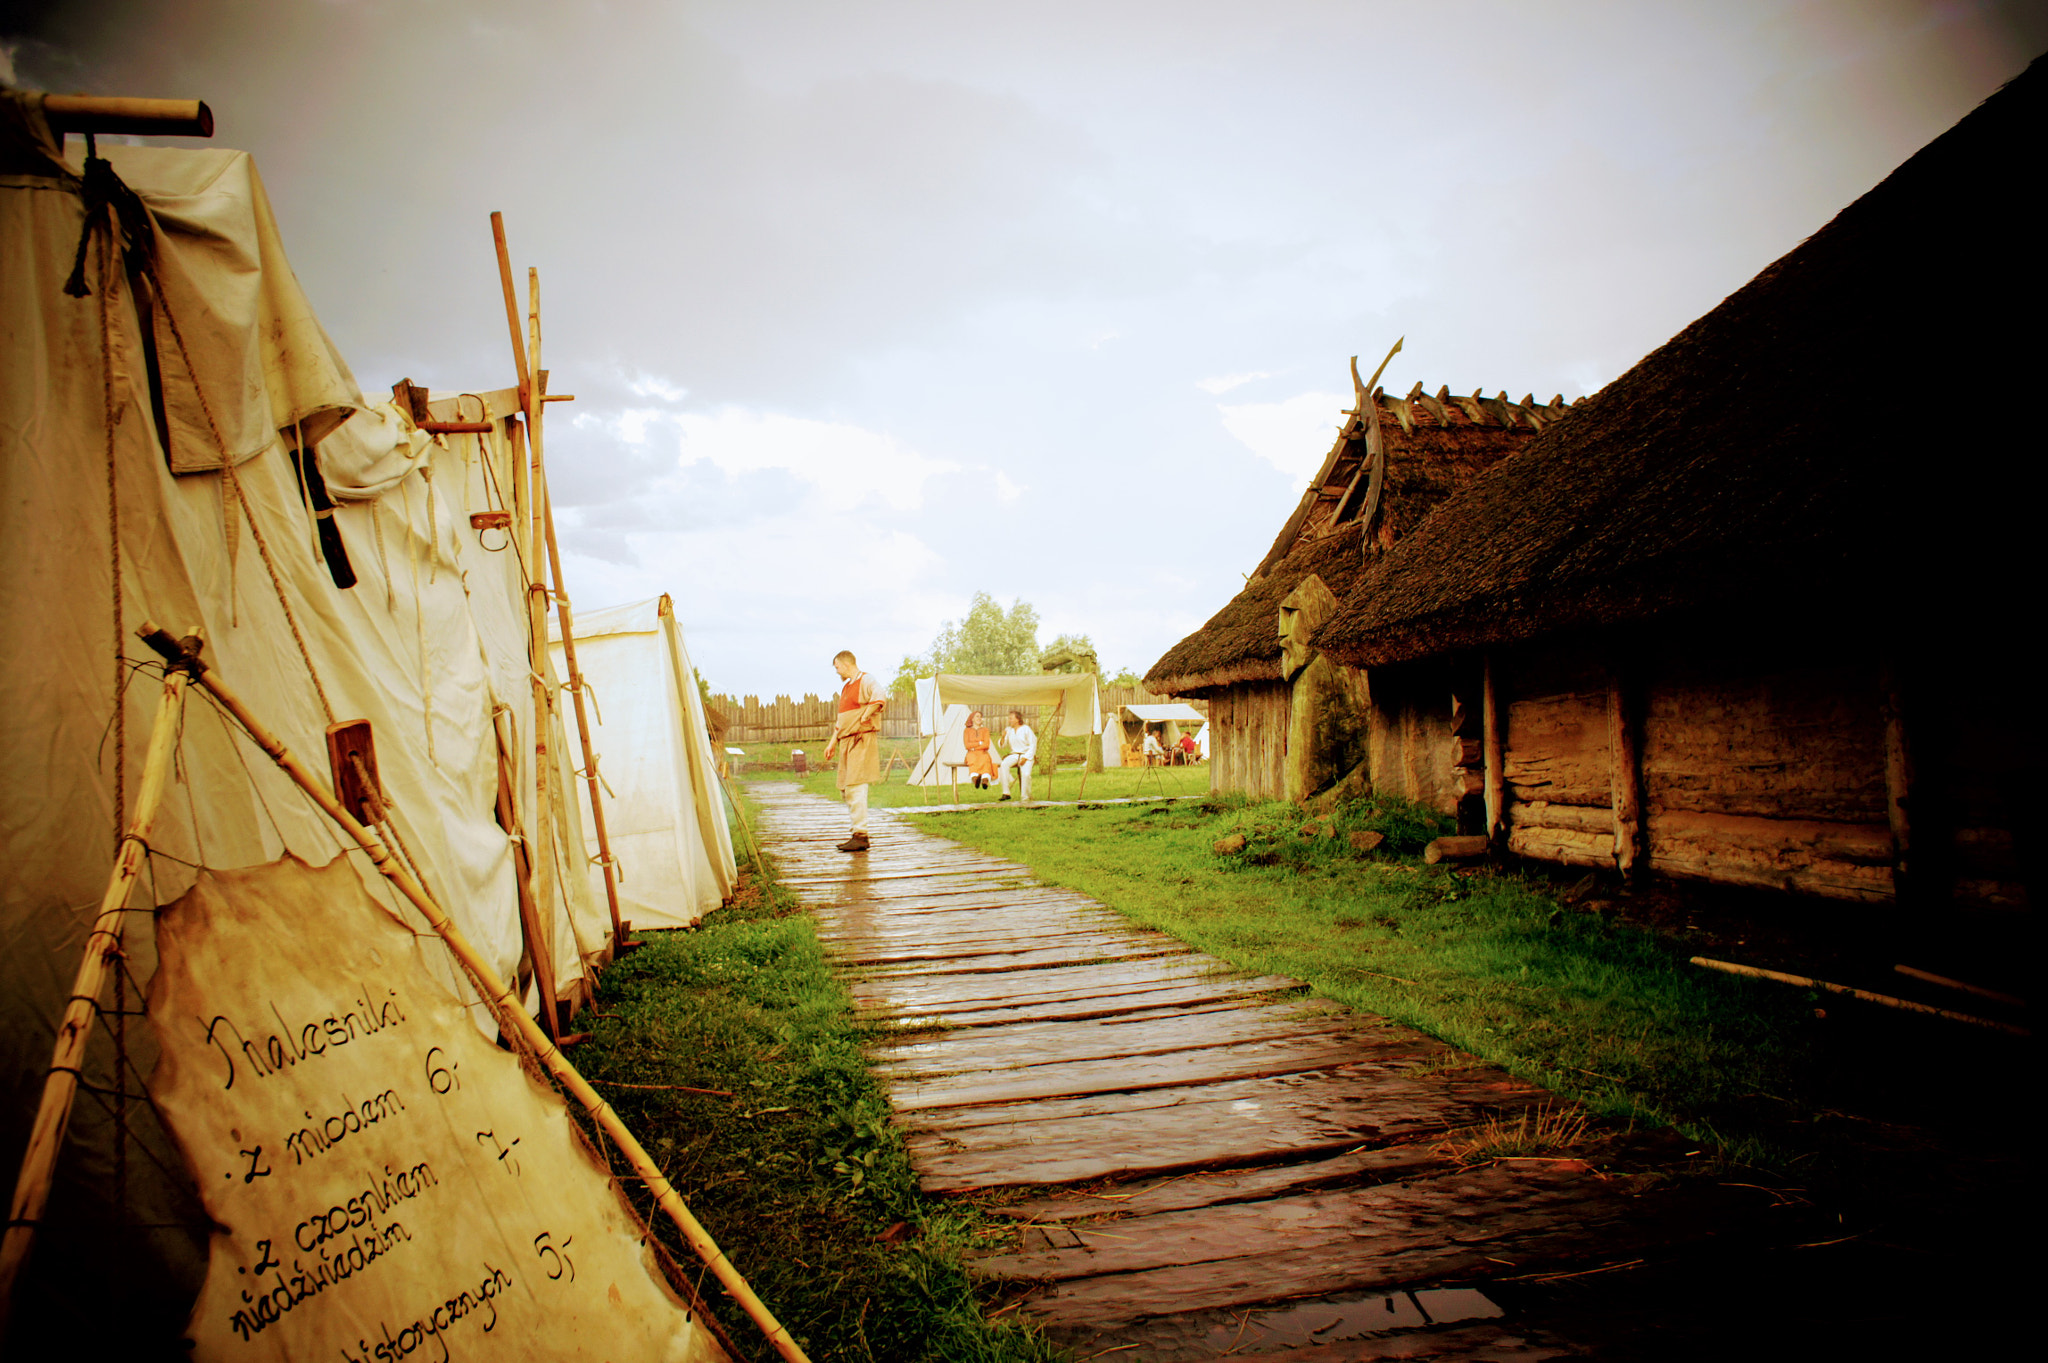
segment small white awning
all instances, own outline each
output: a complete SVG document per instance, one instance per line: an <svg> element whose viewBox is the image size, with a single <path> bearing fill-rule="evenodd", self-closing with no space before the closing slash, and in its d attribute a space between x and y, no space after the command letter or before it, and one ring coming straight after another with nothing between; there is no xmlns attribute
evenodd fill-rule
<svg viewBox="0 0 2048 1363"><path fill-rule="evenodd" d="M1174 703L1145 705L1127 704L1120 708L1131 717L1149 723L1172 721L1179 722L1204 723L1206 718L1202 713L1186 703Z"/></svg>

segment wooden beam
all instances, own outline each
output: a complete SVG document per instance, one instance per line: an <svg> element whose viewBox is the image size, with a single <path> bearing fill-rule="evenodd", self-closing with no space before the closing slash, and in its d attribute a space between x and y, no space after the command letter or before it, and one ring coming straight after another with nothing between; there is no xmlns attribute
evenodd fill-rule
<svg viewBox="0 0 2048 1363"><path fill-rule="evenodd" d="M1617 868L1627 877L1633 877L1646 859L1643 838L1643 794L1640 740L1641 722L1636 701L1636 690L1620 664L1610 667L1607 712L1608 724L1610 781Z"/></svg>
<svg viewBox="0 0 2048 1363"><path fill-rule="evenodd" d="M1504 742L1494 656L1490 651L1483 659L1483 694L1482 698L1486 837L1497 842L1503 834L1505 805Z"/></svg>
<svg viewBox="0 0 2048 1363"><path fill-rule="evenodd" d="M214 115L204 101L166 99L49 94L44 97L44 113L51 131L61 139L67 133L191 136L210 138L214 131Z"/></svg>
<svg viewBox="0 0 2048 1363"><path fill-rule="evenodd" d="M1892 840L1894 891L1897 902L1903 906L1909 898L1912 847L1911 800L1914 772L1906 722L1903 694L1897 664L1886 662L1880 676L1887 819Z"/></svg>

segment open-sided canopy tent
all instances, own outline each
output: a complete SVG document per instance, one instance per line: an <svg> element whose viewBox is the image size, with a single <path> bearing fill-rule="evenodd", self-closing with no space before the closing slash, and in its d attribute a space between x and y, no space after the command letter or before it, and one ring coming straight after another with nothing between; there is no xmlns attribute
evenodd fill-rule
<svg viewBox="0 0 2048 1363"><path fill-rule="evenodd" d="M1184 701L1153 704L1125 704L1118 709L1119 720L1111 736L1127 742L1126 722L1142 726L1159 724L1164 726L1164 742L1169 746L1179 742L1181 724L1205 725L1207 717ZM1109 750L1112 744L1104 743L1104 766L1111 765Z"/></svg>
<svg viewBox="0 0 2048 1363"><path fill-rule="evenodd" d="M1005 710L1014 706L1062 707L1060 736L1083 737L1100 732L1101 720L1097 679L1091 672L1032 676L990 676L939 674L934 680L933 691L939 708L958 704L981 710L993 731L1003 728L1006 722Z"/></svg>
<svg viewBox="0 0 2048 1363"><path fill-rule="evenodd" d="M638 928L690 927L731 894L736 865L716 765L690 658L669 596L664 597L578 615L575 624L579 669L594 696L602 777L609 790L605 805L610 844L622 872L619 887L620 915ZM594 897L605 893L592 819L587 879ZM550 628L557 663L561 663L558 621ZM588 816L588 788L579 786Z"/></svg>
<svg viewBox="0 0 2048 1363"><path fill-rule="evenodd" d="M583 846L578 807L564 799L572 748L553 716L534 717L524 590L539 562L528 544L471 528L470 514L509 509L515 527L530 518L505 394L483 393L435 407L492 429L432 440L391 405L367 402L296 285L253 162L240 151L107 147L102 150L142 206L137 225L161 291L145 304L102 231L85 257L84 297L66 294L85 219L78 166L65 164L33 98L0 94L0 460L0 626L11 644L0 678L0 1040L0 1169L16 1170L70 988L136 786L159 688L135 670L154 657L132 637L140 621L205 632L205 658L309 764L324 769L328 724L367 717L375 733L378 773L427 886L502 978L518 978L524 954L511 840L496 818L501 718L520 825L537 833L532 752L537 722L551 730L556 845ZM174 1339L206 1261L207 1226L179 1155L140 1099L129 1098L124 1142L108 1107L80 1098L27 1275L16 1287L12 1340L92 1321L103 1345ZM323 866L342 845L331 823L196 695L177 741L175 776L150 834L144 905L177 899L197 870L266 864L289 854ZM607 947L608 918L593 901L579 861L538 875L539 910L563 990ZM151 915L130 913L120 977L132 1010L156 967ZM111 1092L122 1082L108 1026L95 1030L83 1082ZM349 858L371 894L422 932L425 924L358 855ZM147 1027L125 1028L128 1093L155 1062ZM294 450L318 444L310 483L295 472ZM344 590L323 522L357 581ZM441 955L443 982L465 999L469 985Z"/></svg>

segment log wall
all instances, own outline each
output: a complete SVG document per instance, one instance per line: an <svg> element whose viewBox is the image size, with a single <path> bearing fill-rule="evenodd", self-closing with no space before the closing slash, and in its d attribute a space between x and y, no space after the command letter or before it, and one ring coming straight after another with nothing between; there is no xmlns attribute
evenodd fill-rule
<svg viewBox="0 0 2048 1363"><path fill-rule="evenodd" d="M1210 725L1210 789L1215 793L1240 792L1264 800L1284 797L1284 770L1291 705L1291 687L1286 681L1274 680L1224 687L1208 693Z"/></svg>
<svg viewBox="0 0 2048 1363"><path fill-rule="evenodd" d="M1369 676L1368 770L1373 791L1410 799L1446 813L1454 812L1464 791L1461 743L1453 736L1453 685L1448 667L1436 663L1372 669Z"/></svg>

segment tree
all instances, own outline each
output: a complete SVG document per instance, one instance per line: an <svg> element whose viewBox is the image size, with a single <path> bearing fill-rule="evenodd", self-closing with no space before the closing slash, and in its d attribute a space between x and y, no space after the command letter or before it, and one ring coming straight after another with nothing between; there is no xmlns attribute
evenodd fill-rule
<svg viewBox="0 0 2048 1363"><path fill-rule="evenodd" d="M1063 633L1057 636L1042 652L1040 658L1040 669L1063 673L1099 672L1099 663L1095 649L1089 636Z"/></svg>
<svg viewBox="0 0 2048 1363"><path fill-rule="evenodd" d="M1015 598L1007 612L988 592L975 592L968 613L961 620L944 622L927 656L903 658L890 690L902 695L909 692L915 679L942 672L971 675L1035 675L1039 673L1038 614L1031 604Z"/></svg>

